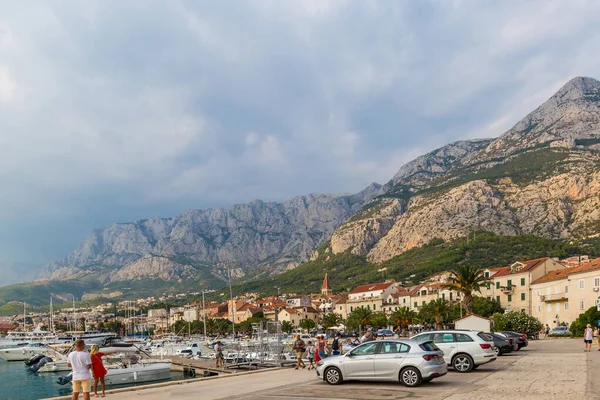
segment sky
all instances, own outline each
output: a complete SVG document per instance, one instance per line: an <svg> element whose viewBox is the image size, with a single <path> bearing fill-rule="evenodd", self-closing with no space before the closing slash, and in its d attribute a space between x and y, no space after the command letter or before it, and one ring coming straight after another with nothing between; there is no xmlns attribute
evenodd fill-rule
<svg viewBox="0 0 600 400"><path fill-rule="evenodd" d="M311 192L358 192L372 182L386 183L405 162L454 140L499 136L576 75L600 78L600 1L431 1L305 0L203 1L153 0L20 1L0 0L0 269L5 283L29 279L36 268L68 254L93 228L155 216L174 216L190 208L224 207L256 199L280 201Z"/></svg>

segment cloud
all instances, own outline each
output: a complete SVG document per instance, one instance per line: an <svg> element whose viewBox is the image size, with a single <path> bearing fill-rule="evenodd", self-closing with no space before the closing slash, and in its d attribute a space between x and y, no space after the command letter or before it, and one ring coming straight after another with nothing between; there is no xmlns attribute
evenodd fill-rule
<svg viewBox="0 0 600 400"><path fill-rule="evenodd" d="M83 2L40 2L34 7L16 1L4 7L0 17L0 238L0 260L38 262L64 255L88 230L114 222L159 215L166 216L194 207L225 206L254 199L281 200L309 192L355 192L374 181L386 182L405 161L456 139L500 135L575 75L599 76L597 18L600 6L596 1L550 2L541 8L539 3L459 1L448 2L328 1L239 1L234 8L225 2L157 1L108 3L94 0Z"/></svg>

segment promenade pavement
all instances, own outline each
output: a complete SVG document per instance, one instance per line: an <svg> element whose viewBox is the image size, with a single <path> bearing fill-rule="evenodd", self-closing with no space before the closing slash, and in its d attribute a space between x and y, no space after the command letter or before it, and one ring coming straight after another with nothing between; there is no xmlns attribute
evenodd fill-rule
<svg viewBox="0 0 600 400"><path fill-rule="evenodd" d="M600 352L595 345L591 353L583 352L583 341L579 339L546 339L531 342L529 347L505 356L468 374L461 374L451 371L445 376L416 388L407 388L397 383L362 383L350 382L337 386L331 386L315 378L315 371L297 370L289 368L251 374L240 374L218 379L106 395L110 399L141 399L145 400L164 399L193 399L270 400L371 399L375 400L394 399L469 400L531 400L600 399L600 384L595 385L594 372L600 369Z"/></svg>

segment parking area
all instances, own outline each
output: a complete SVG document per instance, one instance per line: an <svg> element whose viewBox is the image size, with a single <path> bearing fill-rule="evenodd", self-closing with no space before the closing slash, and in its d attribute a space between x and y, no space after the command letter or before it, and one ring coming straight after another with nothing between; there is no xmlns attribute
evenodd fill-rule
<svg viewBox="0 0 600 400"><path fill-rule="evenodd" d="M393 383L365 383L349 382L334 387L317 380L309 380L249 394L226 397L228 399L256 400L261 399L296 399L300 400L321 399L420 399L471 400L516 399L522 400L545 399L581 399L586 397L587 372L588 364L600 366L600 353L594 349L595 353L584 353L581 340L552 340L531 341L529 347L498 358L495 362L485 365L470 373L462 374L452 371L447 375L416 388L409 388ZM297 371L301 373L312 374L312 371Z"/></svg>
<svg viewBox="0 0 600 400"><path fill-rule="evenodd" d="M233 374L222 378L190 383L182 382L166 386L141 390L133 389L128 392L109 394L108 398L127 399L162 400L166 398L189 399L266 400L319 400L323 399L344 400L367 399L379 400L408 399L449 400L531 400L599 399L600 384L595 376L600 369L600 353L596 345L590 353L585 353L582 339L546 339L530 342L528 347L504 356L469 373L459 373L451 371L445 376L415 388L408 388L398 383L366 383L348 382L334 387L317 379L314 371L286 368L248 374Z"/></svg>

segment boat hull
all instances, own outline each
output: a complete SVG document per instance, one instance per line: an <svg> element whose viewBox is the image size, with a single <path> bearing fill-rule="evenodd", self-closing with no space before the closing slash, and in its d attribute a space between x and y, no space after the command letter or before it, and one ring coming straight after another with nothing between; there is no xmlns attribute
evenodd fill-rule
<svg viewBox="0 0 600 400"><path fill-rule="evenodd" d="M36 372L41 373L63 372L70 372L71 370L72 369L68 367L68 365L66 361L60 361L58 362L51 362L47 363Z"/></svg>
<svg viewBox="0 0 600 400"><path fill-rule="evenodd" d="M4 349L0 350L0 359L4 359L6 361L24 361L29 360L32 356L41 352L41 348L34 348L30 349L26 347L14 349Z"/></svg>
<svg viewBox="0 0 600 400"><path fill-rule="evenodd" d="M128 384L142 383L156 381L166 380L170 378L170 373L171 363L151 363L153 364L141 365L137 365L126 368L108 369L107 374L105 377L105 385L110 386Z"/></svg>

